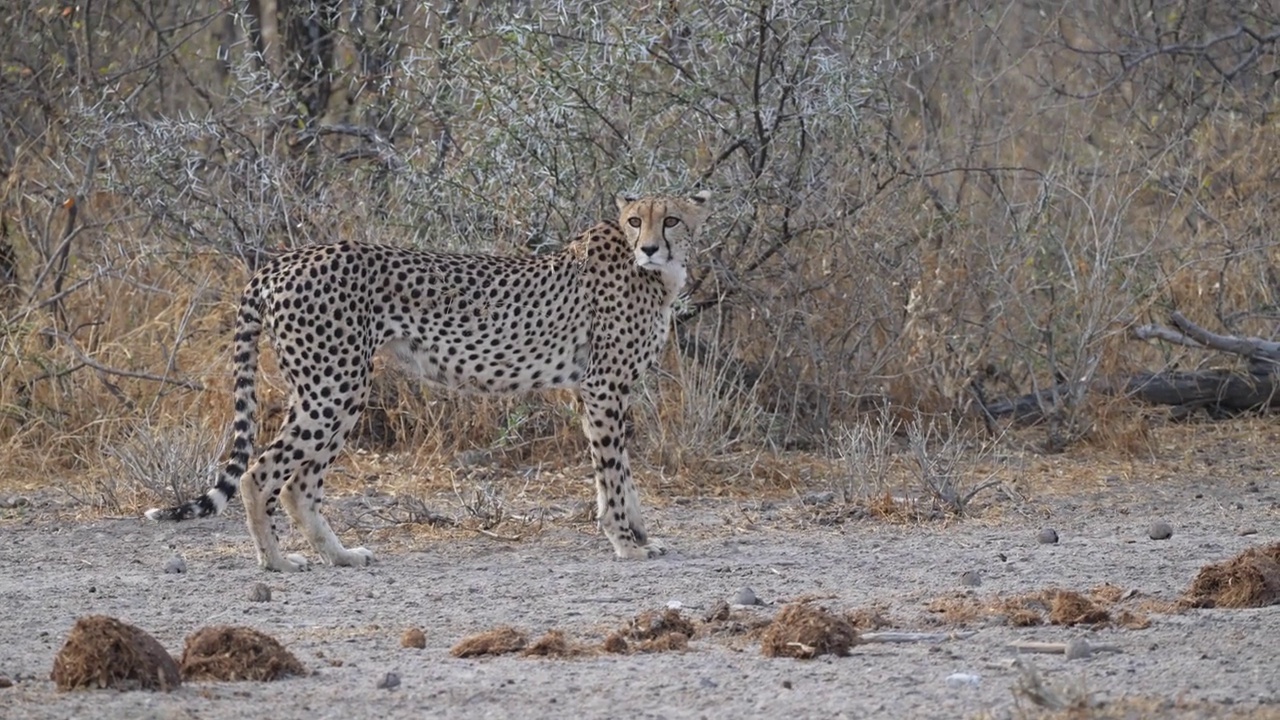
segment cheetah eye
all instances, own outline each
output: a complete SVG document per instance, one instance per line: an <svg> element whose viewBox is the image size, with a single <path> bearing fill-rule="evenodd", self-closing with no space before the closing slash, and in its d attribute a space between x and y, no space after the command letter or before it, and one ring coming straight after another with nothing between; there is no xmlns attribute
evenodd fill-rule
<svg viewBox="0 0 1280 720"><path fill-rule="evenodd" d="M674 217L667 217L664 221L664 226L668 228L674 227L680 223L679 219Z"/></svg>
<svg viewBox="0 0 1280 720"><path fill-rule="evenodd" d="M629 225L635 228L641 227L642 223L641 219L638 217L631 217L628 221Z"/></svg>

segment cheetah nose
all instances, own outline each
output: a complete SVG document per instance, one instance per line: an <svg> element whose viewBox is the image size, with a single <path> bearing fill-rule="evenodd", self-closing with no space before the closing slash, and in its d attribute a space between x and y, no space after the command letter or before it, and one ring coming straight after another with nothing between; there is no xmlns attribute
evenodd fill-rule
<svg viewBox="0 0 1280 720"><path fill-rule="evenodd" d="M643 253L647 256L651 257L658 251L659 247L658 245L653 245L651 246L641 246L640 248Z"/></svg>

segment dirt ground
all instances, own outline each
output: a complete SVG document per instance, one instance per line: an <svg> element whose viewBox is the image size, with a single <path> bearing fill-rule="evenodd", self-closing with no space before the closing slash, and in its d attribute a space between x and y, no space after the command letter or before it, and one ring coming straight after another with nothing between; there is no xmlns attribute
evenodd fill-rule
<svg viewBox="0 0 1280 720"><path fill-rule="evenodd" d="M616 562L589 520L564 518L523 529L517 541L465 531L344 533L376 550L376 565L363 569L321 567L295 575L269 575L257 570L237 502L228 516L173 527L133 518L73 520L54 498L0 511L0 673L14 684L0 691L3 718L190 718L513 717L1039 717L1047 712L1017 688L1025 671L1014 665L1010 642L1086 640L1118 649L1082 659L1023 653L1043 682L1090 708L1064 717L1280 717L1280 609L1174 611L1170 606L1205 564L1280 539L1280 485L1268 463L1247 460L1222 473L1206 467L1153 480L1132 472L1073 487L1069 476L1035 502L1009 502L972 520L899 523L840 513L838 500L800 495L771 502L670 497L648 513L651 533L672 549L668 556L649 562ZM189 683L173 692L58 692L49 678L53 658L76 618L95 612L140 625L177 657L189 632L213 624L248 625L278 638L312 673L277 682ZM745 585L763 604L735 610L736 626L694 636L684 651L618 655L594 651L573 659L506 656L457 659L449 649L466 635L508 624L536 636L554 628L592 649L639 612L677 605L696 622ZM863 610L888 622L886 629L961 633L942 643L856 645L849 656L804 660L762 657L758 636L745 629L771 618L785 602L807 598L837 612ZM1128 592L1120 604L1149 627L1013 625L1004 616L959 611L1054 587L1087 591L1106 582ZM370 500L355 494L335 500L328 512L339 517L357 514ZM399 638L411 626L425 631L425 649L403 648ZM1152 541L1147 530L1156 519L1172 525L1172 538ZM251 601L251 588L260 581L272 590L269 602ZM1036 537L1047 526L1057 530L1058 544L1041 544ZM169 575L163 568L177 553L187 572ZM390 672L399 685L380 689Z"/></svg>

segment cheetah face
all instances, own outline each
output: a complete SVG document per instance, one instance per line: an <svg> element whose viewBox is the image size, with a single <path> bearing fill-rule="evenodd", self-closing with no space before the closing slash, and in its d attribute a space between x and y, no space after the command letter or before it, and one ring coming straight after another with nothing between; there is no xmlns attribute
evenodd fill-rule
<svg viewBox="0 0 1280 720"><path fill-rule="evenodd" d="M622 195L616 198L620 213L619 222L633 249L636 262L641 268L667 272L682 273L687 259L690 244L695 233L709 211L708 202L710 191L704 190L686 197L652 196L639 199Z"/></svg>

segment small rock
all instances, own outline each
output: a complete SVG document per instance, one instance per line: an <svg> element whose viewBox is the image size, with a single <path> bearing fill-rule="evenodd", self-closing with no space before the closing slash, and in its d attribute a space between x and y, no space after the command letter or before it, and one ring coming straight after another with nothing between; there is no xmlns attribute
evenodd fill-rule
<svg viewBox="0 0 1280 720"><path fill-rule="evenodd" d="M1237 532L1239 536L1249 536L1257 534L1259 530L1249 527L1251 528L1243 528Z"/></svg>
<svg viewBox="0 0 1280 720"><path fill-rule="evenodd" d="M178 555L174 555L166 561L163 569L166 574L182 574L187 572L187 567L184 559Z"/></svg>
<svg viewBox="0 0 1280 720"><path fill-rule="evenodd" d="M249 588L248 600L252 602L269 602L272 598L272 594L270 588L264 583L259 582L254 584Z"/></svg>
<svg viewBox="0 0 1280 720"><path fill-rule="evenodd" d="M401 682L400 677L396 672L387 672L384 677L380 679L376 685L377 689L393 689L399 686Z"/></svg>
<svg viewBox="0 0 1280 720"><path fill-rule="evenodd" d="M1151 524L1148 533L1149 537L1153 540L1165 540L1170 538L1173 534L1173 530L1170 524L1162 519Z"/></svg>
<svg viewBox="0 0 1280 720"><path fill-rule="evenodd" d="M1037 537L1038 542L1042 544L1057 544L1059 541L1059 536L1055 529L1051 528L1045 528L1040 531Z"/></svg>
<svg viewBox="0 0 1280 720"><path fill-rule="evenodd" d="M759 599L753 589L748 586L743 586L736 591L730 598L728 602L732 605L752 606L761 604Z"/></svg>
<svg viewBox="0 0 1280 720"><path fill-rule="evenodd" d="M789 690L793 688L793 683L789 680L783 680L781 684L783 688Z"/></svg>
<svg viewBox="0 0 1280 720"><path fill-rule="evenodd" d="M979 687L981 683L981 679L979 675L968 673L953 673L946 678L945 681L948 687L957 688L970 687L974 688Z"/></svg>
<svg viewBox="0 0 1280 720"><path fill-rule="evenodd" d="M969 570L964 572L960 576L960 585L967 587L976 587L982 584L981 572L974 570Z"/></svg>
<svg viewBox="0 0 1280 720"><path fill-rule="evenodd" d="M0 689L9 688L13 686L13 680L6 676L0 674Z"/></svg>
<svg viewBox="0 0 1280 720"><path fill-rule="evenodd" d="M832 491L826 491L822 492L811 492L802 497L802 503L805 505L826 505L835 501L836 497L836 493Z"/></svg>
<svg viewBox="0 0 1280 720"><path fill-rule="evenodd" d="M1088 642L1083 637L1076 637L1067 642L1065 654L1067 660L1088 659L1092 654L1092 648Z"/></svg>
<svg viewBox="0 0 1280 720"><path fill-rule="evenodd" d="M700 686L704 688L714 688L718 687L718 683L706 677L702 677L699 681Z"/></svg>
<svg viewBox="0 0 1280 720"><path fill-rule="evenodd" d="M401 637L400 643L403 648L411 648L424 649L426 646L426 640L424 632L420 628L414 627L406 630Z"/></svg>

